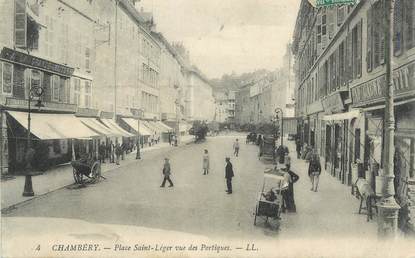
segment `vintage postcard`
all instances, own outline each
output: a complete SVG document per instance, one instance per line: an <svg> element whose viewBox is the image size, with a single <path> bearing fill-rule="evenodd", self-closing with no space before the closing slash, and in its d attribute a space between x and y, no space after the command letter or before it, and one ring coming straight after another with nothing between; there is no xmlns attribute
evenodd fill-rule
<svg viewBox="0 0 415 258"><path fill-rule="evenodd" d="M0 0L0 145L1 203L0 258L83 257L250 257L257 258L280 257L396 257L415 258L415 1L409 0Z"/></svg>

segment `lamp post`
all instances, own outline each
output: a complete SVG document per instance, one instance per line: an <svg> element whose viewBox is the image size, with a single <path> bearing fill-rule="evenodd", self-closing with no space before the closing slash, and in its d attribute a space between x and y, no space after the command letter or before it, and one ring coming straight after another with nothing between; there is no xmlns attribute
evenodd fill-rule
<svg viewBox="0 0 415 258"><path fill-rule="evenodd" d="M279 118L278 113L281 113L281 137L280 135L281 139L281 146L283 146L283 138L284 134L282 133L284 133L283 129L284 125L284 119L283 121L284 116L283 111L281 108L276 108L275 111L276 120L280 119Z"/></svg>
<svg viewBox="0 0 415 258"><path fill-rule="evenodd" d="M44 106L41 102L40 98L43 94L43 88L41 87L35 86L37 87L31 87L29 91L28 102L28 119L27 142L27 147L25 155L26 168L25 181L24 190L22 195L26 197L34 196L34 192L33 190L31 170L32 169L31 164L35 152L31 145L31 102L35 96L36 97L38 98L37 102L35 106L39 108L39 109Z"/></svg>
<svg viewBox="0 0 415 258"><path fill-rule="evenodd" d="M141 143L140 138L140 119L143 115L143 110L141 109L138 110L137 119L137 146L136 159L141 159L140 146Z"/></svg>
<svg viewBox="0 0 415 258"><path fill-rule="evenodd" d="M398 232L397 228L399 206L394 197L395 191L393 182L394 180L394 133L395 129L394 106L394 96L393 73L392 65L393 51L393 39L394 31L393 27L394 13L394 0L385 0L385 47L386 69L386 81L385 112L385 135L383 171L380 176L382 182L376 187L380 187L382 196L380 201L377 205L379 209L378 224L378 236L382 238L387 237L396 237Z"/></svg>

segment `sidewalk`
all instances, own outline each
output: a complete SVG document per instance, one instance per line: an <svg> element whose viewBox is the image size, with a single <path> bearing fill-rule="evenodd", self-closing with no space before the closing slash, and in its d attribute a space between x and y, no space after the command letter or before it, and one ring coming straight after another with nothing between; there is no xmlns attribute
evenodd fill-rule
<svg viewBox="0 0 415 258"><path fill-rule="evenodd" d="M292 164L292 170L299 175L300 179L294 186L295 198L297 209L297 213L288 213L283 216L286 221L281 228L283 237L305 237L303 238L311 237L317 239L338 237L342 238L355 237L372 239L377 237L377 228L376 217L368 222L366 222L366 213L358 214L358 209L360 201L351 194L351 190L349 186L343 184L324 170L324 165L320 178L318 193L310 190L311 184L308 174L308 164L303 160L296 158L294 141L283 141L289 147Z"/></svg>
<svg viewBox="0 0 415 258"><path fill-rule="evenodd" d="M1 181L0 187L1 189L1 207L2 211L15 205L38 197L49 192L56 190L74 183L73 172L72 166L68 163L67 163L51 169L40 175L34 176L32 178L33 189L36 195L32 197L24 197L22 196L25 180L25 176L16 176L12 179ZM126 155L124 160L118 166L114 163L106 163L102 164L101 171L105 177L105 172L136 162L136 152L131 153ZM159 143L157 145L141 149L141 153L143 153L166 148L174 148L168 143ZM181 145L184 145L192 141L194 137L189 135L182 136Z"/></svg>

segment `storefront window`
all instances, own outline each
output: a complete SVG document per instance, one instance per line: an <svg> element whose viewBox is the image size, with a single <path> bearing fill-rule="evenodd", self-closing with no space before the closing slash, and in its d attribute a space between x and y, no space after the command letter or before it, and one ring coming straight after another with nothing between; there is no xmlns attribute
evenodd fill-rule
<svg viewBox="0 0 415 258"><path fill-rule="evenodd" d="M2 89L2 93L5 94L12 94L13 76L13 65L8 63L0 63L0 86Z"/></svg>

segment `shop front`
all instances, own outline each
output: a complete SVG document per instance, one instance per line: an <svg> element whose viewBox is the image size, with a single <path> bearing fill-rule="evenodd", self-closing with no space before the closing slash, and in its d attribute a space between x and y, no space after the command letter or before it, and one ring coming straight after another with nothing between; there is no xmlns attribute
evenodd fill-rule
<svg viewBox="0 0 415 258"><path fill-rule="evenodd" d="M3 74L2 83L2 91L0 95L0 113L1 121L0 125L1 131L0 139L1 157L1 174L14 173L21 171L24 165L23 161L28 142L27 129L12 116L10 112L21 112L27 121L29 112L34 114L35 118L37 113L43 112L52 115L64 114L63 117L69 114L75 113L76 109L75 105L70 104L70 85L69 81L74 71L74 68L59 64L22 52L9 48L5 47L1 49L0 58L0 70ZM37 160L43 164L37 166L42 170L55 164L59 164L70 159L72 142L69 138L63 137L56 134L53 139L48 136L44 139L34 136L32 141L36 149L36 155L40 155ZM36 123L34 117L32 123ZM29 103L29 96L31 100Z"/></svg>
<svg viewBox="0 0 415 258"><path fill-rule="evenodd" d="M322 103L325 113L322 119L325 121L324 135L325 133L324 153L325 167L327 172L338 179L343 183L346 183L347 173L348 173L347 160L347 144L348 120L355 112L344 112L345 108L342 96L339 92L337 92L325 98Z"/></svg>
<svg viewBox="0 0 415 258"><path fill-rule="evenodd" d="M87 127L77 118L72 114L31 113L31 118L30 129L32 146L35 150L35 156L32 165L33 168L43 171L55 165L64 163L88 153L87 148L83 148L84 145L80 144L80 141L85 141L87 145L89 141L99 136ZM9 160L9 173L18 173L25 168L25 154L27 147L27 134L29 129L28 122L28 112L12 111L7 111L9 150L8 148Z"/></svg>

